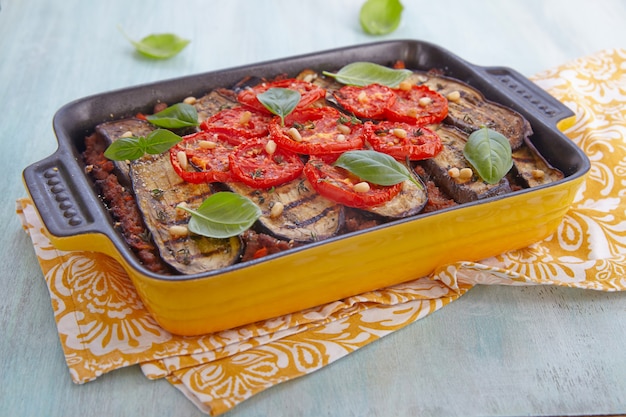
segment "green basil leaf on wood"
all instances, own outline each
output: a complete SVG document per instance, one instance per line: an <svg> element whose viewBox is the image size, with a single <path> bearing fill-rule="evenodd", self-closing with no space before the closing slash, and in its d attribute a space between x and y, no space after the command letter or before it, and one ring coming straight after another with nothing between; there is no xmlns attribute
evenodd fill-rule
<svg viewBox="0 0 626 417"><path fill-rule="evenodd" d="M192 210L183 206L178 206L190 213L191 217L188 224L188 229L192 232L199 235L215 238L229 238L240 234L251 227L254 223L262 214L261 209L248 198L236 193L228 192L217 192L206 199L196 210Z"/></svg>
<svg viewBox="0 0 626 417"><path fill-rule="evenodd" d="M181 52L191 41L183 38L171 33L153 34L149 35L138 41L131 38L118 26L119 29L122 33L141 55L154 59L169 59Z"/></svg>
<svg viewBox="0 0 626 417"><path fill-rule="evenodd" d="M171 129L197 126L199 124L197 111L195 107L186 103L178 103L173 105L172 105L157 113L147 116L146 119L152 124L156 126Z"/></svg>
<svg viewBox="0 0 626 417"><path fill-rule="evenodd" d="M512 167L512 152L509 140L497 131L482 126L482 128L473 132L469 137L463 151L465 157L483 180L490 184L498 183L508 172Z"/></svg>
<svg viewBox="0 0 626 417"><path fill-rule="evenodd" d="M412 74L412 71L405 69L395 69L369 62L353 62L341 68L337 73L323 72L324 75L335 78L339 82L343 84L359 86L364 86L372 84L379 84L394 88L396 87L410 75Z"/></svg>
<svg viewBox="0 0 626 417"><path fill-rule="evenodd" d="M388 34L396 30L400 24L403 10L403 6L399 0L368 0L362 5L359 16L359 20L362 28L366 33L373 35L383 35Z"/></svg>

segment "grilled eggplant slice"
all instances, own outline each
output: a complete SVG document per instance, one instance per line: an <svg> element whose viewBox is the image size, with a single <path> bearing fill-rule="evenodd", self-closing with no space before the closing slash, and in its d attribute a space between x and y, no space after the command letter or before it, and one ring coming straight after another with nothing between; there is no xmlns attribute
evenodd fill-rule
<svg viewBox="0 0 626 417"><path fill-rule="evenodd" d="M463 155L463 150L469 134L454 127L443 125L434 127L435 132L439 135L444 146L442 151L434 158L422 161L422 165L430 177L450 196L458 203L464 203L511 192L510 184L505 177L498 184L489 184L483 181L474 174L469 179L453 178L449 175L450 168L472 168Z"/></svg>
<svg viewBox="0 0 626 417"><path fill-rule="evenodd" d="M426 191L426 187L420 177L412 173L412 169L410 167L408 172L411 172L413 177L417 182L419 186L409 180L404 181L401 191L391 200L382 205L366 209L366 211L376 214L390 220L402 218L415 215L422 211L428 200L428 196Z"/></svg>
<svg viewBox="0 0 626 417"><path fill-rule="evenodd" d="M343 227L344 217L344 210L343 206L330 201L315 192L304 176L302 176L290 182L267 190L255 189L239 183L230 183L226 186L232 191L248 197L260 207L263 213L258 222L261 229L270 234L284 240L304 243L326 239L336 234ZM282 213L272 216L272 208L277 204L282 204Z"/></svg>
<svg viewBox="0 0 626 417"><path fill-rule="evenodd" d="M204 120L215 114L221 110L233 107L238 105L235 98L232 93L229 93L230 90L214 90L196 100L193 105L198 113L199 120Z"/></svg>
<svg viewBox="0 0 626 417"><path fill-rule="evenodd" d="M143 215L146 226L150 232L163 260L180 272L186 274L200 273L225 267L238 261L242 250L242 244L239 238L217 239L185 233L189 215L182 210L176 208L178 204L184 203L191 209L197 208L212 192L208 184L193 184L183 181L174 171L169 160L169 155L166 153L154 156L146 156L131 163L130 174L137 203Z"/></svg>
<svg viewBox="0 0 626 417"><path fill-rule="evenodd" d="M515 180L524 188L530 188L560 180L564 178L564 174L550 165L538 152L531 143L527 142L521 147L512 153L513 163L513 168Z"/></svg>
<svg viewBox="0 0 626 417"><path fill-rule="evenodd" d="M410 79L419 84L424 84L448 98L448 115L444 122L450 124L470 133L484 126L488 127L499 132L509 139L512 149L518 149L533 132L529 122L520 114L509 108L485 99L483 94L469 85L458 80L443 76L432 72L415 72ZM458 98L452 98L458 91Z"/></svg>

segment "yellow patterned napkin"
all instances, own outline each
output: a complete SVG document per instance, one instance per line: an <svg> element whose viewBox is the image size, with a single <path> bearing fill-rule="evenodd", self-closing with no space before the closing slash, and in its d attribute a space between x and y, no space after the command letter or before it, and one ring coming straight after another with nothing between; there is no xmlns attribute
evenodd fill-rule
<svg viewBox="0 0 626 417"><path fill-rule="evenodd" d="M626 163L626 50L607 50L534 76L534 81L576 112L577 122L566 133L592 160L592 169L577 198L556 232L545 240L522 250L513 251L479 262L461 262L442 267L431 275L410 282L247 326L198 337L175 336L161 329L148 314L123 269L111 258L95 252L66 252L55 249L46 237L32 202L25 198L18 201L17 210L25 230L29 233L49 288L60 339L72 378L77 384L90 381L105 373L138 363L148 378L166 378L207 414L218 415L267 388L314 371L383 336L414 322L453 301L477 284L520 285L548 284L608 291L626 290Z"/></svg>

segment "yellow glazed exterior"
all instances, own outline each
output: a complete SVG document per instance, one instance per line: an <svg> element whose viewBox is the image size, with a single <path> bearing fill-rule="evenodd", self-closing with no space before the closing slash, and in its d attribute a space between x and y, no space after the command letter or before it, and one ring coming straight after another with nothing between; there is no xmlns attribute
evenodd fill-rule
<svg viewBox="0 0 626 417"><path fill-rule="evenodd" d="M184 335L194 335L218 331L300 310L427 275L439 266L462 260L475 261L513 249L521 248L546 237L556 230L585 177L581 176L574 180L549 187L507 196L490 202L471 204L454 209L431 214L346 237L309 246L290 253L242 265L215 275L192 279L184 277L165 280L143 274L129 265L105 235L87 234L61 238L50 236L52 243L60 249L91 249L108 254L122 263L150 312L163 328L173 333Z"/></svg>

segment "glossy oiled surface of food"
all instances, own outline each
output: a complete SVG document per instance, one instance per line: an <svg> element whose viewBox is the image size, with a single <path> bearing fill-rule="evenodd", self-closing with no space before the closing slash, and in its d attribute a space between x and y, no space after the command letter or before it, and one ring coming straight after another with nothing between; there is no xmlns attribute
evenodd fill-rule
<svg viewBox="0 0 626 417"><path fill-rule="evenodd" d="M0 1L1 94L4 117L0 129L4 150L2 158L3 188L9 203L4 205L2 326L5 336L0 344L3 381L0 396L4 414L26 416L105 416L170 415L203 416L201 412L164 380L147 382L138 367L131 367L78 387L71 382L56 331L49 295L29 238L20 230L11 201L25 194L18 174L25 166L53 152L56 146L49 122L59 106L80 97L139 83L375 40L361 33L355 18L360 1L277 2L214 2L176 1L177 14L172 14L172 2L153 1L148 11L144 3L115 1L97 3L71 0L54 4L38 0ZM463 416L624 414L624 361L608 356L624 346L624 295L550 287L488 287L478 287L446 308L313 374L277 387L240 405L226 416L408 415ZM415 38L436 42L476 64L510 66L528 76L606 47L624 46L625 4L621 1L452 1L430 2L406 2L403 23L390 38ZM174 60L155 63L135 57L115 26L119 24L137 38L152 32L171 31L193 39L188 49Z"/></svg>

